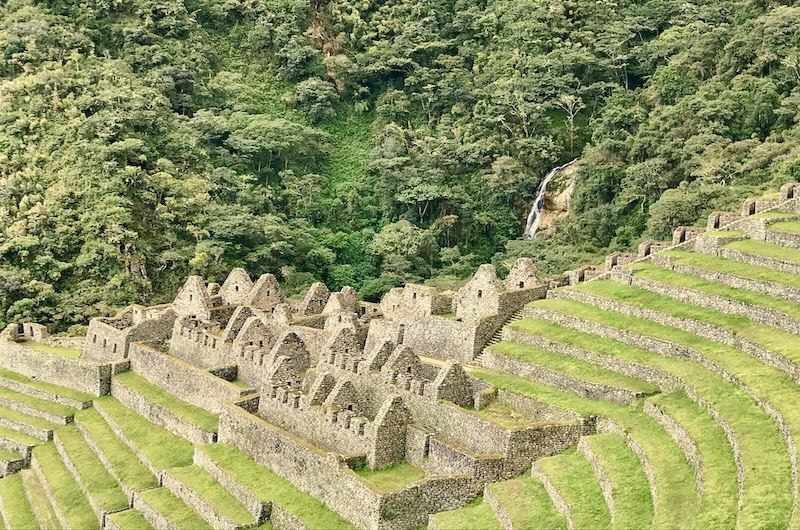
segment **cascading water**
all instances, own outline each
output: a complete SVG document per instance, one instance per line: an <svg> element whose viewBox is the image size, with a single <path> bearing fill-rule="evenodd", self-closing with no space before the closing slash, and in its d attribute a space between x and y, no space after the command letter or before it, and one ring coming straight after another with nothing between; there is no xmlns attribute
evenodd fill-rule
<svg viewBox="0 0 800 530"><path fill-rule="evenodd" d="M567 163L552 169L539 184L535 200L528 215L524 235L525 239L534 239L539 226L540 219L540 215L545 205L545 193L550 182L557 173L571 165L577 161L577 158Z"/></svg>

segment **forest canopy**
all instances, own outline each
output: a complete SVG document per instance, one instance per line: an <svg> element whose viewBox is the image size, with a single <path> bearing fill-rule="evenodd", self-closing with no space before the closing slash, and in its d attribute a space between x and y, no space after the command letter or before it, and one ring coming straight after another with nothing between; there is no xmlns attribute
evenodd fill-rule
<svg viewBox="0 0 800 530"><path fill-rule="evenodd" d="M664 238L676 224L694 224L712 210L731 207L746 196L800 176L800 6L750 0L574 0L570 1L500 0L8 0L0 6L0 323L36 319L63 331L128 304L166 302L189 273L220 282L232 267L277 274L291 295L319 279L335 289L350 284L372 301L393 286L412 281L451 287L485 261L502 268L515 256L533 256L542 272L559 272L611 250L628 250L645 237ZM551 167L580 156L571 211L549 240L519 241L538 182Z"/></svg>

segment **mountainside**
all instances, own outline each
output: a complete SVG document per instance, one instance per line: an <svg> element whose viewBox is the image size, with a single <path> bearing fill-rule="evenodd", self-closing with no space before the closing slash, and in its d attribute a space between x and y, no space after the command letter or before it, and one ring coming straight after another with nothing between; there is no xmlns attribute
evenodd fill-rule
<svg viewBox="0 0 800 530"><path fill-rule="evenodd" d="M154 303L170 300L186 276L200 270L208 281L220 281L231 268L241 265L253 275L275 271L289 294L301 293L317 278L335 289L350 284L371 301L401 282L431 280L438 285L455 285L480 263L491 260L501 269L518 256L532 256L542 272L558 272L613 250L628 250L645 237L664 238L677 224L693 224L709 212L736 206L744 197L800 177L800 6L758 1L582 1L546 2L522 0L339 0L105 0L96 2L9 0L0 5L0 327L10 321L39 320L61 331L133 302ZM580 156L569 213L548 241L517 241L540 178L552 167Z"/></svg>

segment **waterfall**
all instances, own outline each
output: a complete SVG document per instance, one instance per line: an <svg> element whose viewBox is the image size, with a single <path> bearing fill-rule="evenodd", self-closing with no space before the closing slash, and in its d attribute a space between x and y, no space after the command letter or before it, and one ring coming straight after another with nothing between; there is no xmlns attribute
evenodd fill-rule
<svg viewBox="0 0 800 530"><path fill-rule="evenodd" d="M544 178L540 183L537 192L535 200L528 215L524 235L525 239L534 239L539 225L540 215L545 205L545 193L550 182L557 173L576 162L577 158L569 162L560 166L553 168Z"/></svg>

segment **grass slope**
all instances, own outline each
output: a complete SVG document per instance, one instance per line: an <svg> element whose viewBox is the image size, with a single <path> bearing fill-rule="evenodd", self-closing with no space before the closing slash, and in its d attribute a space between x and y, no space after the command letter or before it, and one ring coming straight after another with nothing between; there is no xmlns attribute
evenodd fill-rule
<svg viewBox="0 0 800 530"><path fill-rule="evenodd" d="M800 276L790 273L768 268L739 262L720 257L680 250L669 250L660 253L671 258L674 262L717 273L723 273L749 279L776 283L800 289Z"/></svg>
<svg viewBox="0 0 800 530"><path fill-rule="evenodd" d="M408 485L418 480L422 479L425 475L424 471L408 463L404 462L378 470L372 470L366 466L355 470L356 473L380 490L386 492L399 490Z"/></svg>
<svg viewBox="0 0 800 530"><path fill-rule="evenodd" d="M200 496L213 508L215 512L236 525L243 525L250 522L254 519L244 506L218 483L215 479L204 470L197 466L193 465L169 470L172 475Z"/></svg>
<svg viewBox="0 0 800 530"><path fill-rule="evenodd" d="M567 526L566 519L554 506L542 483L528 474L511 480L490 484L489 488L498 499L509 514L515 528L541 528L565 530Z"/></svg>
<svg viewBox="0 0 800 530"><path fill-rule="evenodd" d="M18 474L14 474L0 479L0 499L3 505L4 511L8 518L5 522L6 528L17 529L30 529L39 528L39 523L31 505L26 495L22 477Z"/></svg>
<svg viewBox="0 0 800 530"><path fill-rule="evenodd" d="M775 244L751 239L745 239L728 243L723 246L725 248L751 254L798 264L800 264L800 252L796 249L790 248Z"/></svg>
<svg viewBox="0 0 800 530"><path fill-rule="evenodd" d="M57 506L67 521L69 527L84 530L96 529L100 527L100 523L95 516L85 496L76 481L66 468L58 452L52 442L44 445L37 446L33 451L34 456L40 465L47 484Z"/></svg>
<svg viewBox="0 0 800 530"><path fill-rule="evenodd" d="M210 530L211 528L205 520L204 520L178 498L163 487L160 487L142 492L138 494L142 499L146 503L156 511L165 517L174 525L181 530Z"/></svg>
<svg viewBox="0 0 800 530"><path fill-rule="evenodd" d="M433 515L433 519L436 526L439 530L500 530L500 525L494 513L489 505L485 503L479 498L468 505L459 509L442 512Z"/></svg>

